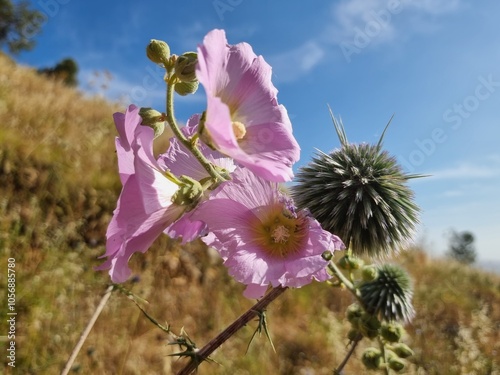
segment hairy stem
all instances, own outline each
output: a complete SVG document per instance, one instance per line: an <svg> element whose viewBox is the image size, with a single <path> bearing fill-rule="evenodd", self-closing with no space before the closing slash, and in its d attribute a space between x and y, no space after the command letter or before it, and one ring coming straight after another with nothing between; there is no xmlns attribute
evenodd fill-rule
<svg viewBox="0 0 500 375"><path fill-rule="evenodd" d="M194 372L200 363L208 358L210 354L214 352L219 347L233 335L253 319L258 316L259 312L262 312L267 306L284 292L288 287L275 287L259 301L248 310L224 330L201 349L198 352L195 358L191 359L190 362L176 375L188 375Z"/></svg>
<svg viewBox="0 0 500 375"><path fill-rule="evenodd" d="M198 148L195 143L186 138L180 129L175 118L174 113L174 107L173 103L174 93L174 83L167 81L167 88L166 111L166 119L174 134L177 138L195 157L214 180L220 182L226 181L226 178L220 175L214 167L204 156Z"/></svg>

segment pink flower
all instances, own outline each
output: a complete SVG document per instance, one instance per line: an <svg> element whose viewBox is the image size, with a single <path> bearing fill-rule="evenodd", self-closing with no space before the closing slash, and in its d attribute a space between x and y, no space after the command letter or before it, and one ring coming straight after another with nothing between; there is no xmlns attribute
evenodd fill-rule
<svg viewBox="0 0 500 375"><path fill-rule="evenodd" d="M277 91L271 81L271 68L261 56L256 56L250 45L245 43L229 46L223 30L213 30L205 36L203 44L198 49L198 62L196 73L198 79L204 87L207 95L207 106L204 130L208 135L208 142L221 152L233 158L240 164L248 168L258 175L270 181L281 182L291 180L293 176L292 165L299 159L300 149L293 135L290 121L285 108L277 103Z"/></svg>
<svg viewBox="0 0 500 375"><path fill-rule="evenodd" d="M319 223L304 211L296 212L291 200L280 191L278 185L264 180L256 176L245 167L233 172L233 179L221 185L211 198L199 206L192 215L206 222L212 235L205 242L219 251L231 275L238 281L247 285L244 295L249 298L258 298L263 296L269 285L276 286L300 287L310 283L313 279L323 281L331 277L326 270L327 263L321 256L324 251L333 251L343 248L343 244L339 238L322 229Z"/></svg>
<svg viewBox="0 0 500 375"><path fill-rule="evenodd" d="M109 273L113 282L125 282L130 275L128 262L133 253L146 251L157 237L184 212L184 207L172 203L172 197L178 189L177 185L169 180L164 176L163 171L153 156L153 144L154 130L141 124L142 119L138 114L139 109L131 104L125 114L115 114L114 117L119 136L116 141L119 171L123 187L112 219L107 230L106 252L102 257L108 258L97 270L110 269Z"/></svg>

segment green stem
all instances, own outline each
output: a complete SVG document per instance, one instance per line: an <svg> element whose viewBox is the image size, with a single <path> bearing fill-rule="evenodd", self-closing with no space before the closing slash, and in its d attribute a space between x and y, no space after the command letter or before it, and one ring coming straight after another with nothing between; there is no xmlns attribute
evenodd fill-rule
<svg viewBox="0 0 500 375"><path fill-rule="evenodd" d="M336 265L332 260L328 265L329 269L340 282L342 282L349 291L359 300L360 300L359 292L358 291L354 286L354 285L342 272Z"/></svg>
<svg viewBox="0 0 500 375"><path fill-rule="evenodd" d="M172 130L174 134L177 138L195 157L209 174L215 181L220 182L226 181L226 178L219 174L212 164L207 160L195 144L185 137L178 125L174 115L174 107L173 103L174 93L174 85L171 79L166 79L167 87L166 110L166 119Z"/></svg>
<svg viewBox="0 0 500 375"><path fill-rule="evenodd" d="M378 339L379 345L382 355L382 357L384 361L384 371L385 375L390 375L390 369L388 366L387 357L385 349L385 346L380 337L379 335Z"/></svg>
<svg viewBox="0 0 500 375"><path fill-rule="evenodd" d="M343 369L354 352L358 343L362 340L363 336L359 333L358 335L353 341L350 349L346 356L339 366L334 370L334 375L339 375L341 374Z"/></svg>

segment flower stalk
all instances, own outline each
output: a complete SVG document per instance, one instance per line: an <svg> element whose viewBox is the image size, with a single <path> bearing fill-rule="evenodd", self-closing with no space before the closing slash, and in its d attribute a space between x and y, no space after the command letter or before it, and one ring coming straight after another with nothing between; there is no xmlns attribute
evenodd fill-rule
<svg viewBox="0 0 500 375"><path fill-rule="evenodd" d="M176 77L166 73L170 76L166 79L167 86L166 101L166 120L177 138L193 155L214 180L217 184L225 181L228 179L223 176L214 168L213 164L208 161L198 148L194 142L185 137L177 123L174 114L174 90Z"/></svg>

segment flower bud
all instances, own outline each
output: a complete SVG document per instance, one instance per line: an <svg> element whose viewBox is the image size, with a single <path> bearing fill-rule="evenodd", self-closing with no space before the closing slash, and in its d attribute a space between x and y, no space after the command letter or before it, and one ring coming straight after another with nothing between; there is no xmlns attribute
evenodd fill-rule
<svg viewBox="0 0 500 375"><path fill-rule="evenodd" d="M388 367L393 370L397 372L402 371L406 366L406 362L400 358L394 357L388 360Z"/></svg>
<svg viewBox="0 0 500 375"><path fill-rule="evenodd" d="M198 81L192 81L190 82L180 82L176 84L175 83L174 89L179 95L184 96L195 93L198 89L199 83Z"/></svg>
<svg viewBox="0 0 500 375"><path fill-rule="evenodd" d="M364 261L356 257L354 257L350 255L344 255L337 263L339 267L345 270L356 270L360 268L363 265Z"/></svg>
<svg viewBox="0 0 500 375"><path fill-rule="evenodd" d="M360 331L354 328L351 328L348 333L347 336L347 337L351 342L353 341L357 341L361 338L360 334L361 335Z"/></svg>
<svg viewBox="0 0 500 375"><path fill-rule="evenodd" d="M166 65L170 56L170 49L167 43L163 41L152 39L146 48L146 53L148 58L154 63Z"/></svg>
<svg viewBox="0 0 500 375"><path fill-rule="evenodd" d="M156 138L163 133L165 126L164 118L163 114L156 110L151 108L144 107L139 109L139 114L142 119L142 125L151 127L154 131L154 137Z"/></svg>
<svg viewBox="0 0 500 375"><path fill-rule="evenodd" d="M175 73L178 78L181 82L190 82L196 80L196 75L195 70L197 62L198 61L196 52L187 52L177 58L175 62Z"/></svg>
<svg viewBox="0 0 500 375"><path fill-rule="evenodd" d="M379 332L379 329L381 325L379 319L378 321L377 317L366 313L365 312L359 321L359 329L362 334L366 337L372 339L378 336Z"/></svg>
<svg viewBox="0 0 500 375"><path fill-rule="evenodd" d="M382 354L380 350L370 347L372 348L368 348L363 352L362 357L362 361L365 366L368 370L376 370L380 368L383 362Z"/></svg>
<svg viewBox="0 0 500 375"><path fill-rule="evenodd" d="M381 326L381 336L387 341L393 343L399 342L401 339L405 331L401 324L395 322L391 323L387 323Z"/></svg>
<svg viewBox="0 0 500 375"><path fill-rule="evenodd" d="M179 179L182 183L172 198L173 202L179 205L189 206L193 206L197 203L199 199L203 194L203 189L200 183L190 177L186 176L180 176Z"/></svg>
<svg viewBox="0 0 500 375"><path fill-rule="evenodd" d="M359 324L359 322L364 313L364 311L360 305L356 303L354 303L349 306L346 311L346 317L349 322L353 325L353 327L357 328Z"/></svg>
<svg viewBox="0 0 500 375"><path fill-rule="evenodd" d="M407 358L414 355L414 353L412 349L407 345L403 343L398 343L392 347L393 350L396 354L398 356L401 358Z"/></svg>
<svg viewBox="0 0 500 375"><path fill-rule="evenodd" d="M363 281L367 282L372 281L376 279L378 275L377 267L373 265L366 265L368 266L363 266L362 269L361 273Z"/></svg>

